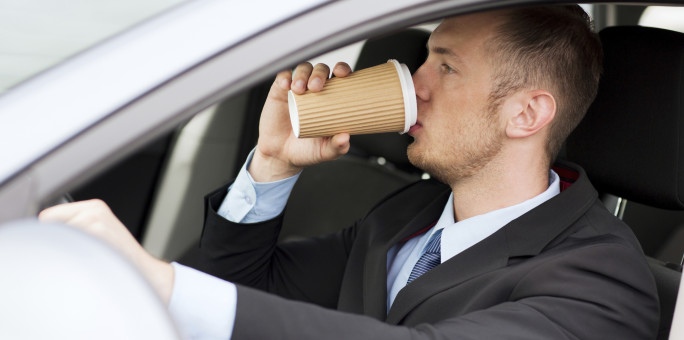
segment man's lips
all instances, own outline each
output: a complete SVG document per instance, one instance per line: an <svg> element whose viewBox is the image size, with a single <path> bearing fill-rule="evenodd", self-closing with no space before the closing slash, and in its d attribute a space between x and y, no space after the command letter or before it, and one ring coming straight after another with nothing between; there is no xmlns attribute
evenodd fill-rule
<svg viewBox="0 0 684 340"><path fill-rule="evenodd" d="M412 134L423 126L418 122L417 123L410 127L409 131L408 132L409 135L414 135Z"/></svg>

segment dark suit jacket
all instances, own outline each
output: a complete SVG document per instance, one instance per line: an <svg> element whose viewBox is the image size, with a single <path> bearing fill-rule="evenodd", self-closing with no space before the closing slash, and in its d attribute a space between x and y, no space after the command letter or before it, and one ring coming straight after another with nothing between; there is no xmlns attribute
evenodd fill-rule
<svg viewBox="0 0 684 340"><path fill-rule="evenodd" d="M399 293L390 310L386 311L387 252L390 247L407 239L433 223L439 218L450 192L448 187L434 181L419 181L389 196L372 209L367 216L351 227L335 234L297 242L276 244L282 218L249 225L231 223L215 213L226 193L226 188L208 195L205 224L201 244L203 263L199 269L238 284L238 300L233 339L602 339L651 339L655 337L658 321L658 304L655 283L639 246L630 229L605 209L582 169L571 165L579 176L571 186L555 197L511 222L479 243L450 259L409 284Z"/></svg>

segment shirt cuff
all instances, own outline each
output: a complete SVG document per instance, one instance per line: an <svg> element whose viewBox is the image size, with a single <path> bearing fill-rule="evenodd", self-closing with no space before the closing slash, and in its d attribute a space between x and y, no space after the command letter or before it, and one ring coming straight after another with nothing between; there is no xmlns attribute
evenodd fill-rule
<svg viewBox="0 0 684 340"><path fill-rule="evenodd" d="M235 319L237 300L237 291L234 284L177 263L173 261L174 273L174 284L172 294L168 308L171 315L185 339L219 339L223 340L231 338Z"/></svg>
<svg viewBox="0 0 684 340"><path fill-rule="evenodd" d="M271 182L255 182L247 170L254 154L254 150L252 150L225 198L218 210L219 215L234 223L256 223L265 221L274 218L282 213L292 190L300 174L282 180Z"/></svg>

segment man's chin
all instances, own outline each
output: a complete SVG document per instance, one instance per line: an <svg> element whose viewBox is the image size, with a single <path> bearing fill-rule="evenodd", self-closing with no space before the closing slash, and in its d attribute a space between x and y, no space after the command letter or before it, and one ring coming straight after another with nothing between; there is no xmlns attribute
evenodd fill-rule
<svg viewBox="0 0 684 340"><path fill-rule="evenodd" d="M425 171L425 151L421 150L421 149L416 140L415 140L407 147L407 155L410 163L414 166L420 169Z"/></svg>
<svg viewBox="0 0 684 340"><path fill-rule="evenodd" d="M410 162L413 166L429 174L433 178L444 183L448 183L444 171L443 164L440 163L440 158L431 157L430 151L422 147L422 145L414 141L414 142L410 144L407 150L407 155Z"/></svg>

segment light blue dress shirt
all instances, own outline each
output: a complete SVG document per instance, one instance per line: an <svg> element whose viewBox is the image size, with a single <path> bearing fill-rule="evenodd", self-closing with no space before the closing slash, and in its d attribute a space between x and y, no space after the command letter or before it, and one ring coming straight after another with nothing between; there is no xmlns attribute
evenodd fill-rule
<svg viewBox="0 0 684 340"><path fill-rule="evenodd" d="M388 273L387 282L388 295L387 306L389 310L399 291L405 286L413 267L423 253L429 239L437 230L442 229L441 262L445 261L489 236L511 221L556 195L560 192L560 179L554 171L549 172L549 186L545 192L517 205L497 210L461 221L455 222L453 210L453 193L450 197L436 225L427 232L402 244L396 245L388 251L387 262ZM232 332L236 310L237 298L235 285L176 263L172 263L175 269L175 280L169 310L183 334L189 339L230 339ZM246 170L253 154L252 152L219 208L218 213L232 222L249 223L261 222L278 216L284 208L298 175L281 181L266 183L255 183Z"/></svg>
<svg viewBox="0 0 684 340"><path fill-rule="evenodd" d="M245 164L241 169L217 213L232 222L241 223L253 223L265 221L273 218L279 215L283 210L286 204L290 194L299 176L299 174L289 178L273 182L255 182L247 170L253 156L254 149L249 155Z"/></svg>

